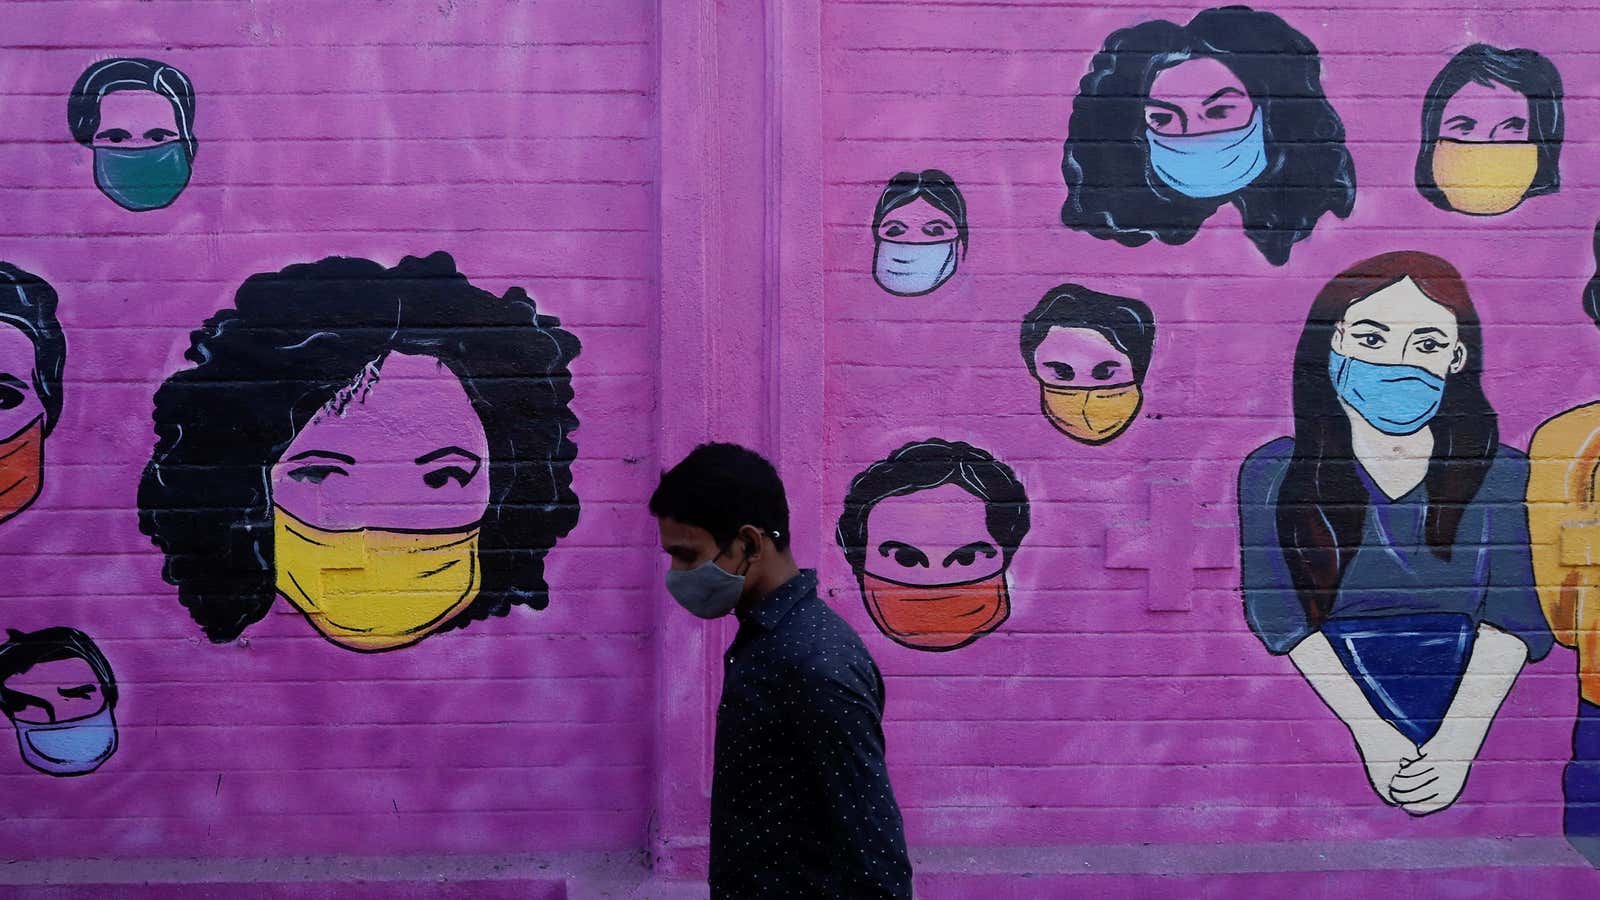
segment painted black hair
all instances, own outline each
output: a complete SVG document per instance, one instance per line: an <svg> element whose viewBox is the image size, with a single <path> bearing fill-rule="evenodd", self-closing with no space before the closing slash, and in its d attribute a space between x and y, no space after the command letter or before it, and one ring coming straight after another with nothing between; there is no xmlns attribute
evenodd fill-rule
<svg viewBox="0 0 1600 900"><path fill-rule="evenodd" d="M1585 311L1598 327L1600 324L1600 222L1597 222L1594 233L1593 248L1596 261L1596 272L1587 283L1584 291L1583 302Z"/></svg>
<svg viewBox="0 0 1600 900"><path fill-rule="evenodd" d="M197 142L193 129L196 104L192 82L182 71L159 61L141 58L116 58L95 63L84 71L74 86L68 101L68 125L74 140L85 146L91 146L100 124L100 102L105 94L116 91L133 90L146 90L161 94L172 105L179 136L191 161L197 152Z"/></svg>
<svg viewBox="0 0 1600 900"><path fill-rule="evenodd" d="M1355 202L1356 179L1341 120L1323 94L1317 46L1278 16L1239 5L1204 10L1185 26L1161 19L1112 32L1082 79L1069 122L1062 167L1069 194L1061 212L1064 225L1129 246L1141 246L1153 239L1172 245L1185 244L1223 203L1232 202L1239 210L1247 236L1272 265L1285 265L1295 242L1306 239L1325 212L1348 218ZM1198 57L1218 60L1236 75L1262 113L1268 167L1251 185L1233 194L1209 199L1190 198L1166 186L1151 168L1143 106L1156 75L1164 69Z"/></svg>
<svg viewBox="0 0 1600 900"><path fill-rule="evenodd" d="M721 548L727 548L744 525L753 525L767 534L780 551L790 546L789 512L784 485L774 466L757 452L732 443L707 443L699 446L664 474L647 505L652 516L670 519L707 530Z"/></svg>
<svg viewBox="0 0 1600 900"><path fill-rule="evenodd" d="M62 381L67 349L65 338L56 315L58 298L53 288L44 280L9 263L0 262L0 327L14 327L22 331L34 345L35 356L31 377L33 388L45 411L43 434L49 435L60 415L63 400Z"/></svg>
<svg viewBox="0 0 1600 900"><path fill-rule="evenodd" d="M139 488L140 527L166 555L163 575L211 641L226 642L265 615L276 596L270 468L301 429L341 389L353 383L369 365L391 351L435 357L460 379L488 436L490 501L480 525L481 588L474 602L440 630L458 628L519 605L542 610L548 603L543 557L579 520L578 498L571 487L571 464L576 455L570 364L580 351L580 342L518 287L499 297L470 284L449 255L438 251L424 258L406 257L392 269L366 259L335 257L252 276L238 290L233 308L219 311L193 332L186 356L195 366L172 375L156 393L153 416L157 442Z"/></svg>
<svg viewBox="0 0 1600 900"><path fill-rule="evenodd" d="M1101 293L1076 284L1067 283L1051 289L1023 320L1020 339L1022 357L1030 372L1036 375L1035 356L1037 350L1052 328L1088 328L1100 334L1129 359L1134 381L1142 383L1152 355L1155 336L1155 322L1150 307L1138 300Z"/></svg>
<svg viewBox="0 0 1600 900"><path fill-rule="evenodd" d="M951 176L938 169L928 169L920 172L904 171L897 174L891 179L877 202L871 227L875 235L888 212L921 198L950 218L954 224L963 255L967 252L968 238L968 226L966 205L963 196Z"/></svg>
<svg viewBox="0 0 1600 900"><path fill-rule="evenodd" d="M1421 144L1416 163L1415 180L1420 193L1439 209L1454 209L1433 179L1433 159L1446 105L1451 98L1469 82L1489 87L1501 85L1523 94L1529 101L1528 138L1537 146L1538 164L1533 182L1523 196L1528 198L1559 191L1559 161L1564 129L1562 106L1563 89L1559 72L1550 60L1532 49L1500 49L1487 44L1478 43L1467 47L1455 55L1438 74L1428 89L1421 113Z"/></svg>
<svg viewBox="0 0 1600 900"><path fill-rule="evenodd" d="M1030 508L1025 489L1012 470L989 453L970 444L931 438L905 445L858 474L849 485L835 538L856 574L863 573L867 554L867 520L874 506L886 499L954 484L986 502L986 529L1001 549L1007 567L1030 527Z"/></svg>
<svg viewBox="0 0 1600 900"><path fill-rule="evenodd" d="M118 701L118 688L108 660L88 636L75 628L57 626L30 632L7 629L7 639L0 647L0 710L11 718L28 706L42 706L52 722L56 721L55 712L48 699L35 697L7 688L4 683L8 678L25 673L38 664L69 659L82 659L90 666L100 685L105 704L113 708Z"/></svg>

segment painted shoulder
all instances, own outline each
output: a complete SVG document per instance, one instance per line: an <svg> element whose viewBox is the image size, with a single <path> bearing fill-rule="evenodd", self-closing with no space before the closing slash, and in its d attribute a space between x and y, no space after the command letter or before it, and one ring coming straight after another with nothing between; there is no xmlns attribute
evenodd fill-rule
<svg viewBox="0 0 1600 900"><path fill-rule="evenodd" d="M1529 455L1536 459L1564 459L1572 457L1581 448L1592 446L1600 436L1600 400L1570 409L1554 416L1543 423L1535 430L1530 446Z"/></svg>
<svg viewBox="0 0 1600 900"><path fill-rule="evenodd" d="M1294 441L1292 437L1285 436L1274 439L1252 451L1245 459L1240 471L1242 476L1248 473L1250 477L1281 472L1287 468L1292 458L1294 449Z"/></svg>

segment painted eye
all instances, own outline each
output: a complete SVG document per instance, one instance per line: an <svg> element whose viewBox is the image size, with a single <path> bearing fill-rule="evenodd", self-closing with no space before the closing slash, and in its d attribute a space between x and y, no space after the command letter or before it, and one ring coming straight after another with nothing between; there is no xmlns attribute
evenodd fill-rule
<svg viewBox="0 0 1600 900"><path fill-rule="evenodd" d="M1171 125L1174 119L1174 115L1169 112L1149 112L1147 115L1147 121L1150 126L1156 129L1164 129Z"/></svg>
<svg viewBox="0 0 1600 900"><path fill-rule="evenodd" d="M882 232L884 236L891 237L898 237L906 233L908 229L902 223L894 222L883 227Z"/></svg>
<svg viewBox="0 0 1600 900"><path fill-rule="evenodd" d="M1217 120L1226 119L1236 107L1229 105L1211 106L1205 110L1204 115L1207 119Z"/></svg>
<svg viewBox="0 0 1600 900"><path fill-rule="evenodd" d="M943 562L943 567L948 568L952 565L966 567L973 565L980 555L987 559L991 559L997 556L997 551L992 544L985 542L974 542L952 551Z"/></svg>
<svg viewBox="0 0 1600 900"><path fill-rule="evenodd" d="M1119 362L1107 360L1097 364L1091 371L1092 377L1096 380L1103 381L1112 378L1120 367Z"/></svg>
<svg viewBox="0 0 1600 900"><path fill-rule="evenodd" d="M926 555L919 549L911 545L896 541L890 541L883 544L879 547L879 554L884 557L892 557L897 565L906 568L912 568L917 567L928 568L930 564Z"/></svg>
<svg viewBox="0 0 1600 900"><path fill-rule="evenodd" d="M922 227L922 231L925 236L936 237L944 236L947 231L947 226L941 222L930 222Z"/></svg>
<svg viewBox="0 0 1600 900"><path fill-rule="evenodd" d="M286 475L294 481L316 485L320 485L331 475L349 475L348 471L337 465L303 465L290 470Z"/></svg>
<svg viewBox="0 0 1600 900"><path fill-rule="evenodd" d="M6 384L0 383L0 410L8 410L20 406L26 396L22 390Z"/></svg>
<svg viewBox="0 0 1600 900"><path fill-rule="evenodd" d="M1052 375L1057 379L1063 381L1072 381L1075 377L1075 372L1071 365L1059 362L1045 362L1044 366L1051 371Z"/></svg>
<svg viewBox="0 0 1600 900"><path fill-rule="evenodd" d="M1439 342L1431 338L1424 338L1415 345L1418 350L1425 353L1432 353L1442 349L1443 345Z"/></svg>
<svg viewBox="0 0 1600 900"><path fill-rule="evenodd" d="M426 472L423 476L424 483L431 488L437 489L442 487L453 479L458 485L465 486L472 478L475 473L459 466L448 466Z"/></svg>
<svg viewBox="0 0 1600 900"><path fill-rule="evenodd" d="M1362 346L1369 348L1376 348L1382 346L1385 342L1384 338L1380 335L1376 333L1367 333L1369 334L1356 335L1355 340Z"/></svg>
<svg viewBox="0 0 1600 900"><path fill-rule="evenodd" d="M159 128L147 130L144 135L145 139L154 143L160 143L169 141L177 137L176 133L167 129Z"/></svg>
<svg viewBox="0 0 1600 900"><path fill-rule="evenodd" d="M105 130L95 135L97 140L103 140L113 143L121 143L131 139L132 134L125 129L115 128Z"/></svg>

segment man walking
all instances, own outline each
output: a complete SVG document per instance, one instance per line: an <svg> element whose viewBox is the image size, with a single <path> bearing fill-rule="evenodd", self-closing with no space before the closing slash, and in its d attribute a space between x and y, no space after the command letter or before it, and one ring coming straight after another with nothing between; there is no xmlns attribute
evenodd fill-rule
<svg viewBox="0 0 1600 900"><path fill-rule="evenodd" d="M663 550L672 558L666 588L685 609L707 620L734 612L741 625L726 655L723 693L717 716L710 843L710 885L712 898L911 898L911 874L899 811L887 774L881 721L885 691L880 673L858 635L818 596L815 572L799 569L789 549L788 507L782 482L770 463L754 452L732 444L703 444L664 475L648 506L659 522Z"/></svg>

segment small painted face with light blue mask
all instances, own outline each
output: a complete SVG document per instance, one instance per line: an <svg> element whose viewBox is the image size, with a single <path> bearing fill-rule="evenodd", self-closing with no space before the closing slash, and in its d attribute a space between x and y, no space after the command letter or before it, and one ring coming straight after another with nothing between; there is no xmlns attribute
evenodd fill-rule
<svg viewBox="0 0 1600 900"><path fill-rule="evenodd" d="M1226 196L1247 187L1266 170L1265 129L1261 111L1238 77L1223 62L1197 57L1157 72L1146 98L1144 112L1151 167L1164 184L1183 194L1199 199Z"/></svg>
<svg viewBox="0 0 1600 900"><path fill-rule="evenodd" d="M83 659L69 658L38 663L24 672L5 678L4 687L13 697L22 698L23 707L11 716L24 762L38 771L57 776L81 775L95 770L117 750L117 732L111 702L93 669Z"/></svg>
<svg viewBox="0 0 1600 900"><path fill-rule="evenodd" d="M1409 277L1386 287L1348 306L1332 337L1329 376L1343 407L1386 435L1408 435L1423 429L1439 410L1447 378L1463 370L1467 362L1467 350L1460 340L1458 323L1452 311L1428 297Z"/></svg>

